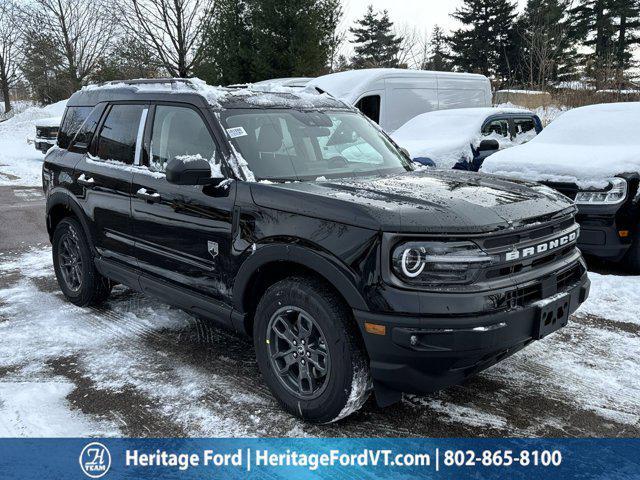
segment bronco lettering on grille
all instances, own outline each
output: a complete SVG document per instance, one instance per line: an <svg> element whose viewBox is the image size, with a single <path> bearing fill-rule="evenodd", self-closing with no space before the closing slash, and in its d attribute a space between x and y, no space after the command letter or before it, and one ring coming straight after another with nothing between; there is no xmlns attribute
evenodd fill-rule
<svg viewBox="0 0 640 480"><path fill-rule="evenodd" d="M549 241L544 242L539 244L519 249L517 248L505 254L505 261L510 261L522 259L547 252L567 245L577 239L578 233L579 232L575 231L570 233Z"/></svg>

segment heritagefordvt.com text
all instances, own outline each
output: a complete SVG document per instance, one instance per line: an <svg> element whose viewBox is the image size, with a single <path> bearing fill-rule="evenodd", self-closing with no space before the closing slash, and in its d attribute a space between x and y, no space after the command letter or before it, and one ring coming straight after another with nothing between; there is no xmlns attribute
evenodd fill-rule
<svg viewBox="0 0 640 480"><path fill-rule="evenodd" d="M312 471L322 467L329 467L340 466L344 467L369 466L409 466L414 467L425 466L429 467L432 463L432 455L427 453L397 453L390 450L373 450L365 449L358 453L344 453L339 450L331 450L320 453L312 453L292 451L288 449L284 452L272 453L268 450L250 449L239 449L233 452L222 453L211 450L205 450L200 453L171 453L160 450L150 453L131 450L126 450L125 467L165 467L185 470L195 467L239 467L249 471L253 468L268 467L305 467Z"/></svg>

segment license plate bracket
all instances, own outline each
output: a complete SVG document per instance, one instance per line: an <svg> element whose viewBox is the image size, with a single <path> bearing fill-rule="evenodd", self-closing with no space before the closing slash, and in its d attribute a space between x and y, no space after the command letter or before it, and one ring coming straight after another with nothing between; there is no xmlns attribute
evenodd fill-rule
<svg viewBox="0 0 640 480"><path fill-rule="evenodd" d="M534 330L534 339L541 339L567 325L570 312L570 302L571 298L569 294L565 294L543 305L538 305L538 317L536 326Z"/></svg>

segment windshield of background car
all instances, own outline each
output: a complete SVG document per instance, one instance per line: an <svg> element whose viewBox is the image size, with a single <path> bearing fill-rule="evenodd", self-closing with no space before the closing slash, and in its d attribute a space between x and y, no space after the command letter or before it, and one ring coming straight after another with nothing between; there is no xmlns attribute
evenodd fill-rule
<svg viewBox="0 0 640 480"><path fill-rule="evenodd" d="M366 119L358 113L345 111L302 111L287 109L231 109L221 112L220 119L235 148L244 158L257 179L280 181L293 180L315 180L320 177L333 178L390 174L413 170L411 164L384 135Z"/></svg>

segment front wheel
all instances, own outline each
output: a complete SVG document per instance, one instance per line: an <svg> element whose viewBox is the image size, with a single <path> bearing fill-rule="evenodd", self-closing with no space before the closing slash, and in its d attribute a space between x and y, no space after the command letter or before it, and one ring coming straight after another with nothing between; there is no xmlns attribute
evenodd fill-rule
<svg viewBox="0 0 640 480"><path fill-rule="evenodd" d="M303 419L317 423L327 423L339 420L358 410L368 397L371 386L368 361L347 308L339 297L322 281L309 277L294 277L278 282L269 288L260 301L256 311L254 330L254 339L258 364L264 379L273 394L287 411Z"/></svg>

